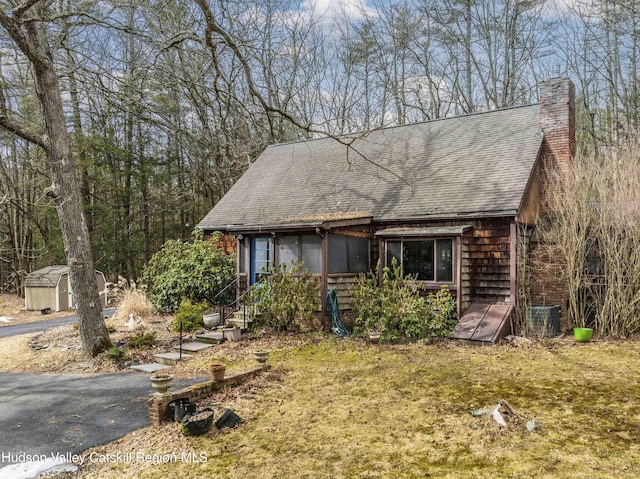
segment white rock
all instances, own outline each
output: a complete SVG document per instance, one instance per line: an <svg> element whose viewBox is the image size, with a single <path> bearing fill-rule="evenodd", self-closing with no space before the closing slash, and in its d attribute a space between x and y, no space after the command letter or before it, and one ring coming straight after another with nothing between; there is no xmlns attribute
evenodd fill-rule
<svg viewBox="0 0 640 479"><path fill-rule="evenodd" d="M526 423L526 428L529 432L533 432L535 430L539 428L539 424L535 420L531 420Z"/></svg>
<svg viewBox="0 0 640 479"><path fill-rule="evenodd" d="M496 407L493 411L492 415L493 419L501 426L506 428L507 424L504 418L500 412L498 407Z"/></svg>

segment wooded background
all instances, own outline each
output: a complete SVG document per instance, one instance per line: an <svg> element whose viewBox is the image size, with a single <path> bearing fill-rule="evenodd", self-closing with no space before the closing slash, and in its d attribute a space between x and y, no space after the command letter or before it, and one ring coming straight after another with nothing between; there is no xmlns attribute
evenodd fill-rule
<svg viewBox="0 0 640 479"><path fill-rule="evenodd" d="M537 82L548 77L569 75L577 85L578 147L598 155L638 134L638 73L640 4L635 0L421 0L354 3L265 0L213 0L208 3L220 30L208 35L200 2L163 0L59 0L49 2L45 17L32 20L45 23L59 78L96 266L110 276L138 277L143 266L167 239L188 239L194 226L233 184L267 144L311 137L322 133L339 134L537 102ZM5 131L0 131L0 284L5 291L19 291L24 274L47 264L66 263L54 203L44 192L51 182L43 150ZM4 32L0 30L0 114L40 133L44 130L29 63ZM20 2L0 0L0 9L11 10Z"/></svg>

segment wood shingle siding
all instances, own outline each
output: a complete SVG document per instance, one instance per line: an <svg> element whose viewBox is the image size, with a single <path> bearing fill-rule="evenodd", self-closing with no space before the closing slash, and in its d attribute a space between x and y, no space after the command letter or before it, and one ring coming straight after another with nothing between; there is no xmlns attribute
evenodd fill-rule
<svg viewBox="0 0 640 479"><path fill-rule="evenodd" d="M495 220L490 222L477 222L470 235L466 235L463 242L467 247L462 250L467 254L463 254L463 280L469 283L469 302L494 303L508 303L510 299L510 229L508 220ZM463 297L463 303L467 299Z"/></svg>
<svg viewBox="0 0 640 479"><path fill-rule="evenodd" d="M351 289L359 274L330 274L328 277L328 289L335 289L338 299L339 309L343 311L351 309L351 302L352 298Z"/></svg>

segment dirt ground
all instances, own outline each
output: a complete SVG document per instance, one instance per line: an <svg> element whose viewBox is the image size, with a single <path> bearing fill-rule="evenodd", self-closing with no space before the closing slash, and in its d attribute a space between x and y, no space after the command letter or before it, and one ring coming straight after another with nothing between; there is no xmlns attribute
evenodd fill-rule
<svg viewBox="0 0 640 479"><path fill-rule="evenodd" d="M179 334L171 330L172 316L152 315L141 319L141 323L132 331L123 320L111 319L106 320L113 346L122 349L124 356L118 359L108 359L106 352L94 358L83 353L76 325L66 325L43 332L0 339L0 371L40 374L62 373L89 374L129 371L129 366L134 364L153 363L153 354L169 352L179 345ZM270 349L275 346L287 348L298 345L294 335L287 339L266 334L259 335L244 333L242 342L226 342L203 351L173 367L171 371L176 378L186 378L196 376L207 376L209 363L213 360L222 361L231 366L245 366L253 364L252 350L257 349ZM139 333L154 333L156 340L156 344L148 348L132 348L127 342ZM42 321L42 316L38 311L37 316L24 311L20 318L25 321L35 318ZM183 334L183 342L194 341L196 335L206 330ZM48 319L54 315L47 315Z"/></svg>

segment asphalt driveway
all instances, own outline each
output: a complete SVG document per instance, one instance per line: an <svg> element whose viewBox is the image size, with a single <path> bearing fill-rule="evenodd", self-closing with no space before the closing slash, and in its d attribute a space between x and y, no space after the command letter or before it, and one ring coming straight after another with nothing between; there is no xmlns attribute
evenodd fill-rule
<svg viewBox="0 0 640 479"><path fill-rule="evenodd" d="M135 430L149 425L147 406L147 401L153 391L147 374L131 373L86 376L74 375L37 375L0 373L0 468L10 463L21 462L8 456L23 453L29 455L41 454L45 455L79 453L89 448L110 442ZM175 381L172 389L176 390L198 381Z"/></svg>
<svg viewBox="0 0 640 479"><path fill-rule="evenodd" d="M0 327L0 338L45 331L46 330L63 325L77 322L77 316L73 315L62 318L45 320L36 322L5 326ZM115 313L115 308L107 308L103 310L103 315L106 319L110 317Z"/></svg>

